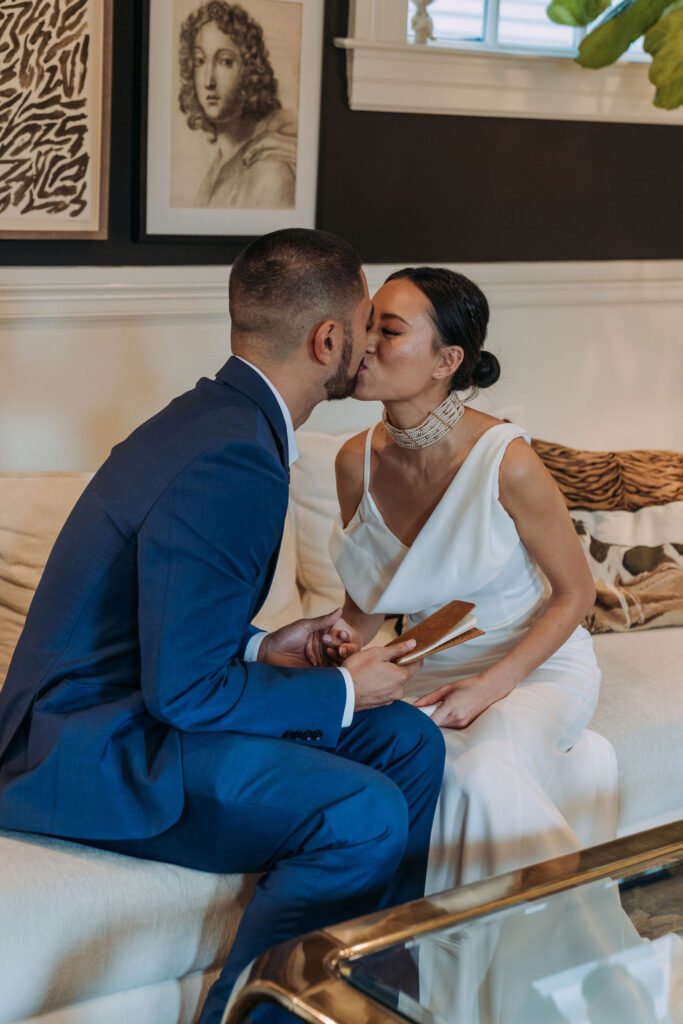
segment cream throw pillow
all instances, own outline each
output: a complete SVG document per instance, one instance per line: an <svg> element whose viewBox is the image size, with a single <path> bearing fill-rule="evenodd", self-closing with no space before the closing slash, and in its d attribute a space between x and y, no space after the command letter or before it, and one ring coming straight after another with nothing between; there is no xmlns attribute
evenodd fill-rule
<svg viewBox="0 0 683 1024"><path fill-rule="evenodd" d="M30 604L52 546L67 517L92 475L88 473L8 473L0 475L0 687L4 682L10 661Z"/></svg>
<svg viewBox="0 0 683 1024"><path fill-rule="evenodd" d="M323 614L342 604L344 599L344 590L329 553L329 544L334 518L339 514L334 467L336 454L345 442L357 432L341 434L307 431L300 431L297 435L299 458L291 467L290 496L290 511L295 535L297 580L301 589L304 614L313 616Z"/></svg>

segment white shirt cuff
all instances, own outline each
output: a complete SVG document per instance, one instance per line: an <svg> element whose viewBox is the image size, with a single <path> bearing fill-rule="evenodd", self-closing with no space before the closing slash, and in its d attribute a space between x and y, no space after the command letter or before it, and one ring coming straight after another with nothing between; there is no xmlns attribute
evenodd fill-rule
<svg viewBox="0 0 683 1024"><path fill-rule="evenodd" d="M343 675L346 686L346 702L342 720L341 727L345 728L351 725L355 709L355 690L353 680L351 675L347 668L339 666L339 670Z"/></svg>
<svg viewBox="0 0 683 1024"><path fill-rule="evenodd" d="M355 690L352 676L348 670L340 666L339 670L343 676L346 687L346 700L341 725L342 729L348 727L352 722L355 709ZM263 640L269 634L265 631L256 634L250 638L245 648L244 661L251 662L257 661L260 647Z"/></svg>
<svg viewBox="0 0 683 1024"><path fill-rule="evenodd" d="M262 641L269 634L264 631L253 635L249 640L246 646L243 660L249 662L254 662L258 660L258 654Z"/></svg>

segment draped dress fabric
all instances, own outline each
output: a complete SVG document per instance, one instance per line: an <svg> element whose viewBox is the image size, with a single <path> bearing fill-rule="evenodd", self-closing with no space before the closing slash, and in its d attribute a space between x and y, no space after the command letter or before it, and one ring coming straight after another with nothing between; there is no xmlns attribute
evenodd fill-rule
<svg viewBox="0 0 683 1024"><path fill-rule="evenodd" d="M590 636L580 625L559 649L506 696L492 705L465 729L444 728L447 750L444 780L433 827L427 882L427 895L534 863L612 838L617 828L616 759L609 741L586 729L596 705L601 677ZM521 427L502 422L486 430L477 440L410 548L401 542L386 525L370 491L371 429L366 440L363 496L346 528L338 518L329 543L333 561L349 595L365 613L404 613L410 627L455 598L474 602L477 624L485 635L426 658L420 671L411 680L407 699L413 699L446 683L484 671L511 650L542 611L550 593L546 582L520 539L514 522L499 500L499 470L506 448L516 438L531 439Z"/></svg>

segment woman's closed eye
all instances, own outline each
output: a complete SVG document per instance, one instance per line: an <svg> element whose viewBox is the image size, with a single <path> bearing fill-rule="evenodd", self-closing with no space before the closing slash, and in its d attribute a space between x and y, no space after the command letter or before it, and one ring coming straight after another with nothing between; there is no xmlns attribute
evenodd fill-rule
<svg viewBox="0 0 683 1024"><path fill-rule="evenodd" d="M392 337L400 335L402 332L397 331L386 328L382 328L381 331L386 336Z"/></svg>

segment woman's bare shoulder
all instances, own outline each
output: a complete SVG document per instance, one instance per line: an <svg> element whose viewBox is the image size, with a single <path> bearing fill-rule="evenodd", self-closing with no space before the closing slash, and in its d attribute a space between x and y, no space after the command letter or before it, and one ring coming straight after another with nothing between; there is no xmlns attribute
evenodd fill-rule
<svg viewBox="0 0 683 1024"><path fill-rule="evenodd" d="M335 460L335 468L338 484L343 483L351 484L359 478L362 485L364 459L367 431L363 431L347 440L338 451Z"/></svg>

